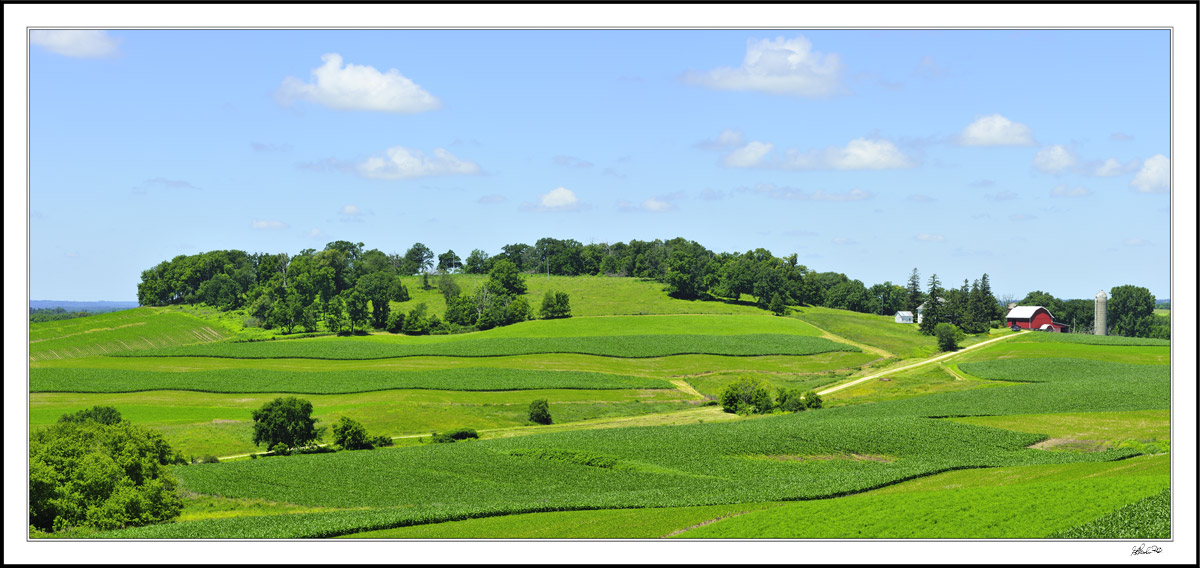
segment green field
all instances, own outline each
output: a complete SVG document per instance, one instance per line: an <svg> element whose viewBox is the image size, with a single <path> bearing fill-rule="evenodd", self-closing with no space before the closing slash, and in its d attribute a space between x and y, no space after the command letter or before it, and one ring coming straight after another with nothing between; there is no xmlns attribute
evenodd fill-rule
<svg viewBox="0 0 1200 568"><path fill-rule="evenodd" d="M227 329L208 320L155 308L138 308L73 319L40 323L30 325L29 361L38 361L113 354L132 351L217 341L231 336Z"/></svg>
<svg viewBox="0 0 1200 568"><path fill-rule="evenodd" d="M469 334L416 337L379 333L349 337L270 338L278 333L238 325L244 315L191 306L133 310L31 326L30 427L37 429L92 405L111 405L131 422L154 429L186 455L237 456L266 450L251 443L251 411L278 396L297 394L312 402L320 426L350 416L373 433L396 437L396 448L230 460L173 468L186 503L178 522L85 535L109 538L1042 538L1092 538L1084 535L1134 535L1111 538L1161 538L1170 478L1170 342L1062 334L1025 334L941 361L865 382L826 396L826 409L743 417L709 405L732 380L748 375L775 387L819 390L935 354L934 340L888 317L806 307L780 318L746 304L671 300L659 283L629 278L528 276L529 298L535 307L547 289L567 291L576 318L523 323ZM444 310L439 290L423 290L413 277L404 310L423 300L434 314ZM430 432L475 428L482 439L449 444L424 443ZM555 424L539 427L528 420L529 402L547 398ZM471 291L484 277L457 275L463 290ZM146 329L161 335L115 349Z"/></svg>

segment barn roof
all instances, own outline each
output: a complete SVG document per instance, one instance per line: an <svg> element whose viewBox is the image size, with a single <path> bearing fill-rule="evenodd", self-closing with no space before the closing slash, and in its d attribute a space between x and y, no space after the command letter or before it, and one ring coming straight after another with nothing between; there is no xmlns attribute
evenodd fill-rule
<svg viewBox="0 0 1200 568"><path fill-rule="evenodd" d="M912 312L908 311L899 311L895 314L906 317L911 317L913 316Z"/></svg>
<svg viewBox="0 0 1200 568"><path fill-rule="evenodd" d="M1029 319L1033 317L1037 310L1046 308L1040 306L1017 306L1010 311L1007 315L1007 319ZM1045 311L1049 314L1048 310Z"/></svg>

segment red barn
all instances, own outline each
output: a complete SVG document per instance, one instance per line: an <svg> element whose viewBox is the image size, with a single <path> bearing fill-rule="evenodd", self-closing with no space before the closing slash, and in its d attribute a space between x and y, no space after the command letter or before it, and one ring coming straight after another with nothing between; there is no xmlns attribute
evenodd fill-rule
<svg viewBox="0 0 1200 568"><path fill-rule="evenodd" d="M1065 333L1069 331L1069 326L1054 321L1052 316L1048 310L1041 306L1017 306L1010 310L1006 318L1008 327L1015 326L1022 329L1039 330Z"/></svg>

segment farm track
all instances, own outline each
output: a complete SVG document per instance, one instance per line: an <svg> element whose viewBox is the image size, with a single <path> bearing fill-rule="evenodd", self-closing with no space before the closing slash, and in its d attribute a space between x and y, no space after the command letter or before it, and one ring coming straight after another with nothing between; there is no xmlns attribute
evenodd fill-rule
<svg viewBox="0 0 1200 568"><path fill-rule="evenodd" d="M833 334L807 321L800 320L822 333L819 337L833 341L848 344L859 348L865 351L879 355L884 358L895 358L896 355L879 348L850 340L846 338Z"/></svg>
<svg viewBox="0 0 1200 568"><path fill-rule="evenodd" d="M1006 335L996 338L987 340L964 348L959 350L932 357L916 363L890 369L877 373L865 376L818 392L819 395L826 395L861 383L869 380L884 377L898 372L912 369L940 361L963 353L967 351L975 349L1003 340L1023 334L1025 332Z"/></svg>

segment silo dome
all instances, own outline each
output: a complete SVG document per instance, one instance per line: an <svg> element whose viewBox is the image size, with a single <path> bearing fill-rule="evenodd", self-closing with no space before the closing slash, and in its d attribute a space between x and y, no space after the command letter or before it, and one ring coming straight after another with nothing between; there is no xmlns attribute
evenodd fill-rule
<svg viewBox="0 0 1200 568"><path fill-rule="evenodd" d="M1099 291L1095 297L1099 300L1100 299L1106 299L1107 297L1106 293L1102 290L1100 291Z"/></svg>

